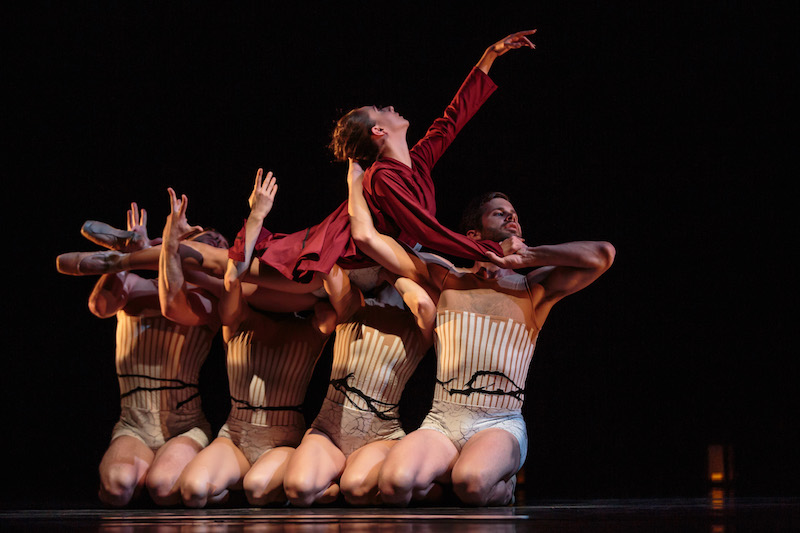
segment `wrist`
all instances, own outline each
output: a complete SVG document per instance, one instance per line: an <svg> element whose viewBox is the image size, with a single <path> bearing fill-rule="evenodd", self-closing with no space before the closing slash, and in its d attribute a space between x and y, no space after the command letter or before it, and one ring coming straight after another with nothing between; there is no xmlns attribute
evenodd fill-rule
<svg viewBox="0 0 800 533"><path fill-rule="evenodd" d="M172 235L166 234L162 237L162 248L168 252L172 253L176 253L179 249L180 243L179 239L173 238Z"/></svg>

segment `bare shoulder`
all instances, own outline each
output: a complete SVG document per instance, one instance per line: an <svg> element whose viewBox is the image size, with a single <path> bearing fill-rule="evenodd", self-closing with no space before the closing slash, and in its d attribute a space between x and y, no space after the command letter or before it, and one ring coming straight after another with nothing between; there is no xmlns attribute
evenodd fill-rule
<svg viewBox="0 0 800 533"><path fill-rule="evenodd" d="M450 261L438 255L431 253L418 251L414 251L415 254L429 265L436 265L445 268L453 270L458 269Z"/></svg>

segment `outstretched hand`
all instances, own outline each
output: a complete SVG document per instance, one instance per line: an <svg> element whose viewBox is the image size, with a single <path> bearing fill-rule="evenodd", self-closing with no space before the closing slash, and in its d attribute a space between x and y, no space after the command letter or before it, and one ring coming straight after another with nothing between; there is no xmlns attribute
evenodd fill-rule
<svg viewBox="0 0 800 533"><path fill-rule="evenodd" d="M249 198L248 202L251 209L251 217L259 218L263 220L271 210L273 206L278 187L272 172L268 172L262 182L263 169L259 168L257 172L253 190Z"/></svg>
<svg viewBox="0 0 800 533"><path fill-rule="evenodd" d="M521 48L526 48L535 49L535 45L527 38L538 30L534 29L517 32L507 36L499 41L488 47L478 62L477 67L487 75L495 59L503 55L509 51Z"/></svg>
<svg viewBox="0 0 800 533"><path fill-rule="evenodd" d="M186 238L191 235L203 231L202 226L190 226L186 218L186 212L188 205L188 198L184 193L179 202L175 192L172 188L168 188L168 192L170 199L170 205L171 211L166 220L163 236L163 240L165 243L171 240L178 241Z"/></svg>
<svg viewBox="0 0 800 533"><path fill-rule="evenodd" d="M141 249L147 248L156 243L161 239L149 240L147 232L147 213L145 209L139 210L137 202L131 202L131 208L127 212L126 223L127 221L127 230L139 235L141 238L130 239L131 243Z"/></svg>
<svg viewBox="0 0 800 533"><path fill-rule="evenodd" d="M537 29L533 29L514 33L495 43L490 48L498 57L503 55L509 51L521 48L528 48L535 49L535 45L529 40L527 36L536 33Z"/></svg>

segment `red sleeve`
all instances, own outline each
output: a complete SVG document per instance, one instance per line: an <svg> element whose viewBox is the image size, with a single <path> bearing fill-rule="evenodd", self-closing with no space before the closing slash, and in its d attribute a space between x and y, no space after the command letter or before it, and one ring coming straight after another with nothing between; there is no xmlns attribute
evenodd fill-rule
<svg viewBox="0 0 800 533"><path fill-rule="evenodd" d="M443 116L435 120L426 133L410 150L416 166L425 174L424 168L430 170L453 141L459 132L497 88L496 84L484 72L477 68L473 68L446 109Z"/></svg>
<svg viewBox="0 0 800 533"><path fill-rule="evenodd" d="M485 253L490 250L500 256L504 255L498 243L491 241L475 241L442 225L429 211L425 210L402 182L393 179L392 173L383 173L380 180L374 180L371 198L367 198L368 202L372 201L369 209L374 213L379 212L382 218L393 221L399 231L398 240L412 247L417 243L441 253L472 260L487 260Z"/></svg>

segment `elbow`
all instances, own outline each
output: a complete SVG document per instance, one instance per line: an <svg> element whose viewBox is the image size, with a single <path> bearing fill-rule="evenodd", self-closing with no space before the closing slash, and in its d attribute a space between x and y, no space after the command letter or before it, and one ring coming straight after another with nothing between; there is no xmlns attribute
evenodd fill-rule
<svg viewBox="0 0 800 533"><path fill-rule="evenodd" d="M421 323L432 328L436 318L436 306L430 298L423 298L417 301L418 316Z"/></svg>
<svg viewBox="0 0 800 533"><path fill-rule="evenodd" d="M357 247L365 249L371 249L373 244L375 235L374 231L366 230L357 226L351 226L351 236Z"/></svg>
<svg viewBox="0 0 800 533"><path fill-rule="evenodd" d="M109 318L115 314L115 312L109 311L108 306L101 302L90 298L88 305L90 312L99 318Z"/></svg>
<svg viewBox="0 0 800 533"><path fill-rule="evenodd" d="M161 313L163 317L169 320L174 322L178 322L179 315L177 309L177 305L175 305L174 301L170 299L160 299L160 305Z"/></svg>
<svg viewBox="0 0 800 533"><path fill-rule="evenodd" d="M616 253L616 249L611 243L604 241L595 243L596 249L593 267L603 272L607 270L613 265Z"/></svg>
<svg viewBox="0 0 800 533"><path fill-rule="evenodd" d="M410 311L415 315L420 325L425 327L432 326L435 321L436 313L436 305L427 294L421 294L413 292L406 292L403 296L405 302Z"/></svg>
<svg viewBox="0 0 800 533"><path fill-rule="evenodd" d="M163 317L171 321L181 323L184 316L182 312L184 308L183 306L175 294L168 293L166 294L160 294L159 297L160 310Z"/></svg>
<svg viewBox="0 0 800 533"><path fill-rule="evenodd" d="M108 293L104 291L97 293L93 293L88 300L88 307L91 313L100 318L109 318L115 315L119 310L123 309L126 303L126 297L110 298Z"/></svg>

